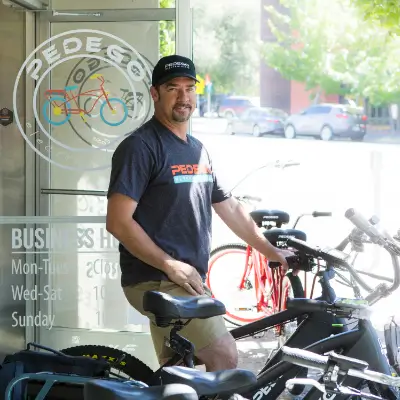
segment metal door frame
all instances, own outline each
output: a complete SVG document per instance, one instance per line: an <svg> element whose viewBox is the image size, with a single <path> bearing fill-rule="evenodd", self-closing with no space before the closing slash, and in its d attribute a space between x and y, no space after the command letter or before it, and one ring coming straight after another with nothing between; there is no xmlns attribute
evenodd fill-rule
<svg viewBox="0 0 400 400"><path fill-rule="evenodd" d="M26 12L26 56L46 38L50 37L52 23L63 22L111 22L160 21L164 20L175 21L175 53L192 58L193 47L192 32L192 12L190 0L176 0L176 7L167 9L160 8L117 10L67 10ZM59 190L50 188L50 165L27 148L26 155L26 216L38 216L47 217L50 213L50 194L81 194L82 190L68 191ZM26 327L26 340L40 342L40 327ZM26 111L31 109L34 86L32 82L26 89ZM26 309L27 315L36 314L39 310L39 302L27 301ZM26 121L35 124L33 115L27 111ZM33 276L27 283L27 287L33 287L37 283ZM39 262L38 257L29 255L33 259L26 262ZM35 146L45 146L45 144L39 145Z"/></svg>

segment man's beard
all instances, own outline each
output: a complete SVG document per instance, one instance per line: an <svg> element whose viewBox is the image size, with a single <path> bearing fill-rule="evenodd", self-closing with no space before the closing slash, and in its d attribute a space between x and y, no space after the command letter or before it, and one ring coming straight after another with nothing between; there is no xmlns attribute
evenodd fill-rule
<svg viewBox="0 0 400 400"><path fill-rule="evenodd" d="M191 113L192 109L191 106L187 105L188 104L182 105L184 104L178 104L180 105L175 105L172 111L172 119L176 122L185 122L189 120L191 116L192 112ZM185 111L183 112L179 112L179 111L175 109L179 107L184 107L185 109Z"/></svg>

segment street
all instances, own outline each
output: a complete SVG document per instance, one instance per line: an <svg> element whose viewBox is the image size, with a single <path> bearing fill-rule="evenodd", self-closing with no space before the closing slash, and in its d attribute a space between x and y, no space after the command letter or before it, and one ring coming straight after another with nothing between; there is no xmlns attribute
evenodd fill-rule
<svg viewBox="0 0 400 400"><path fill-rule="evenodd" d="M270 137L255 138L250 135L237 135L231 136L221 133L222 120L215 127L215 132L204 130L204 122L199 122L193 119L193 135L203 142L211 155L218 178L227 188L231 188L248 173L256 168L277 160L297 160L301 165L284 169L266 168L259 170L250 176L233 191L234 194L246 194L262 197L262 201L256 208L279 209L290 213L292 219L287 227L291 227L298 215L315 211L331 211L334 216L317 218L305 217L300 221L298 228L305 231L309 242L321 246L335 246L352 230L352 225L344 216L346 209L355 208L368 217L376 214L380 218L381 226L393 234L400 228L399 193L397 173L400 169L400 147L396 144L382 144L376 141L358 143L345 140L326 142L312 139L298 139L292 140ZM366 247L365 253L360 255L356 264L358 268L388 276L393 276L390 258L386 252L375 247ZM216 215L213 224L213 246L240 241L224 224ZM382 301L376 307L378 312L373 315L373 320L380 328L386 322L388 317L397 311L393 297L399 298L399 292ZM342 286L340 295L351 296L352 292L346 292ZM370 282L375 286L377 281Z"/></svg>

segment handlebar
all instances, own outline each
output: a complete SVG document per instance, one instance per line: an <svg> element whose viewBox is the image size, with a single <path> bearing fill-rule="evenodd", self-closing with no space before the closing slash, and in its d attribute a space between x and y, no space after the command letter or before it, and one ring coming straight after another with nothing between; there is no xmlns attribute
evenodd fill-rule
<svg viewBox="0 0 400 400"><path fill-rule="evenodd" d="M300 162L292 160L284 161L277 160L273 162L269 162L259 167L258 167L251 171L247 174L234 185L229 191L231 192L235 189L245 180L251 175L257 171L266 168L270 168L268 167L283 169L289 167L295 166L299 166Z"/></svg>
<svg viewBox="0 0 400 400"><path fill-rule="evenodd" d="M332 216L332 212L322 212L314 211L312 214L312 216L316 218L317 217L330 217Z"/></svg>
<svg viewBox="0 0 400 400"><path fill-rule="evenodd" d="M330 352L326 357L303 349L291 348L282 345L282 360L298 366L328 372L323 378L327 377L329 382L330 378L334 378L334 375L329 375L329 371L336 367L338 375L347 375L390 386L400 387L400 377L395 377L381 373L369 370L369 364L365 361L340 355L334 352ZM290 383L295 384L296 382L296 378Z"/></svg>
<svg viewBox="0 0 400 400"><path fill-rule="evenodd" d="M239 196L234 196L237 200L242 201L259 202L263 201L262 200L262 198L256 196L246 195L237 195Z"/></svg>
<svg viewBox="0 0 400 400"><path fill-rule="evenodd" d="M362 299L344 299L338 298L332 303L328 303L327 301L304 298L287 298L287 309L293 309L307 313L321 312L330 313L336 316L347 318L368 319L370 316L370 311L367 301Z"/></svg>
<svg viewBox="0 0 400 400"><path fill-rule="evenodd" d="M352 275L353 279L370 294L365 299L371 304L373 304L382 298L387 296L397 289L400 285L400 266L398 257L400 256L400 247L392 240L385 238L373 225L376 221L375 217L369 221L359 213L353 209L346 210L345 216L355 225L357 230L368 236L372 242L382 246L391 256L394 273L393 283L389 286L385 283L379 284L375 289L371 288L348 262L349 255L338 249L327 248L323 249L311 246L307 243L298 239L290 238L287 241L287 245L297 250L299 255L322 259L333 266L339 266L347 270Z"/></svg>
<svg viewBox="0 0 400 400"><path fill-rule="evenodd" d="M345 217L351 221L358 229L366 234L370 238L373 243L380 245L384 245L387 239L382 235L380 233L371 222L370 222L358 212L352 208L345 211Z"/></svg>
<svg viewBox="0 0 400 400"><path fill-rule="evenodd" d="M345 217L349 219L354 225L368 236L372 242L384 248L391 256L394 275L393 283L389 287L385 284L382 284L377 287L374 292L367 297L371 302L374 302L381 298L384 292L389 294L396 290L400 285L400 266L398 257L400 256L400 247L396 244L392 238L387 238L377 230L371 220L369 221L361 214L354 209L350 209L345 212Z"/></svg>
<svg viewBox="0 0 400 400"><path fill-rule="evenodd" d="M332 212L325 212L315 211L310 214L306 213L305 213L298 216L292 228L295 229L297 225L302 217L311 215L311 216L315 218L320 217L330 217L332 216Z"/></svg>

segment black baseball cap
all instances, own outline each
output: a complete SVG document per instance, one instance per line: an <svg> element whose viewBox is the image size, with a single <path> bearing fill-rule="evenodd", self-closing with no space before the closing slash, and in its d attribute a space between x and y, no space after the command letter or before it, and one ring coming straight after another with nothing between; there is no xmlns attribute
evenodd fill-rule
<svg viewBox="0 0 400 400"><path fill-rule="evenodd" d="M169 55L161 58L157 63L154 68L152 75L152 86L160 85L174 78L181 77L186 77L194 79L197 82L199 82L196 77L196 72L194 64L189 58L183 56L177 55Z"/></svg>

